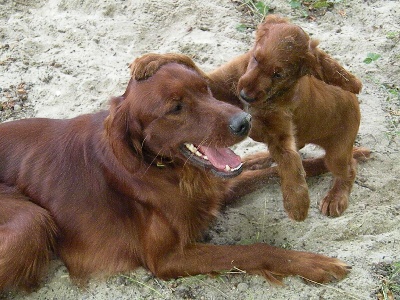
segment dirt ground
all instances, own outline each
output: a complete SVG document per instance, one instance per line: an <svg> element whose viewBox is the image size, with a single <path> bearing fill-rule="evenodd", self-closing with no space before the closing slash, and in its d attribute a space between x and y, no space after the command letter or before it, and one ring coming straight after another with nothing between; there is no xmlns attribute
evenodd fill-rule
<svg viewBox="0 0 400 300"><path fill-rule="evenodd" d="M362 122L356 144L368 147L373 151L373 158L360 166L348 210L340 218L326 218L319 213L317 204L332 183L330 174L308 180L312 201L312 206L307 220L300 223L290 221L283 210L279 183L273 183L246 197L225 211L208 233L211 243L222 244L263 242L282 247L316 252L338 257L352 266L352 272L342 281L326 285L307 284L299 278L286 278L283 287L272 286L261 277L239 274L223 274L216 277L200 276L164 281L155 278L144 269L125 275L118 275L103 281L92 280L87 288L80 289L71 283L67 270L60 261L55 259L41 288L32 294L0 294L0 299L317 299L376 299L384 277L382 266L400 261L400 179L399 130L400 102L400 4L398 0L336 0L334 6L324 13L308 11L306 7L293 9L287 0L267 1L274 13L285 15L321 42L319 46L337 59L348 69L362 79L364 87L359 97L362 111ZM253 41L254 19L238 1L220 0L208 1L190 0L0 0L0 121L31 117L67 118L105 108L111 95L122 95L129 78L128 64L136 57L147 52L177 52L191 55L204 70L208 71L249 49ZM248 139L236 147L240 155L257 151L264 147ZM371 56L371 63L364 62L370 53L380 54L379 58ZM316 151L310 147L303 152L307 155Z"/></svg>

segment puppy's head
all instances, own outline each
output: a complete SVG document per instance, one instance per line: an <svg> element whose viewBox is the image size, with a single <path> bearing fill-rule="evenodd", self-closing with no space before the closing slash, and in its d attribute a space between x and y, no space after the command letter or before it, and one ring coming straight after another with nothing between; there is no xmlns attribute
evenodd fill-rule
<svg viewBox="0 0 400 300"><path fill-rule="evenodd" d="M147 164L151 164L160 159L164 161L173 161L177 164L191 163L201 168L207 168L213 170L215 174L223 176L234 176L241 172L241 159L228 148L246 137L250 129L250 115L231 105L224 103L213 98L204 78L195 71L183 65L175 63L167 63L159 68L150 78L138 81L132 78L124 95L114 100L106 126L111 142L123 141L124 149L136 157L141 157Z"/></svg>
<svg viewBox="0 0 400 300"><path fill-rule="evenodd" d="M361 88L361 84L355 76L348 72L338 63L321 50L317 48L318 42L310 39L307 33L300 27L290 23L284 19L276 16L270 15L258 28L256 34L256 41L254 46L250 52L252 54L245 73L240 79L238 85L238 92L242 100L249 102L271 100L291 90L300 78L305 75L311 75L330 84L339 86L344 89L349 91L358 93Z"/></svg>
<svg viewBox="0 0 400 300"><path fill-rule="evenodd" d="M251 53L252 54L246 72L240 79L238 85L238 92L242 99L248 102L260 101L271 99L287 91L305 74L304 63L310 59L309 46L309 37L300 27L290 24L284 19L275 16L271 16L266 18L265 22L260 25L256 33L256 41Z"/></svg>

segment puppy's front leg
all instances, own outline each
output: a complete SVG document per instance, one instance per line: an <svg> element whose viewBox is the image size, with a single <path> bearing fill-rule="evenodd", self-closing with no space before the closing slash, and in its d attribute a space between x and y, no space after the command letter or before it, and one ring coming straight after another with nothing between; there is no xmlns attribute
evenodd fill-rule
<svg viewBox="0 0 400 300"><path fill-rule="evenodd" d="M252 124L252 129L250 133L250 137L257 141L266 143L273 159L277 164L278 172L280 176L284 207L289 217L294 220L299 221L304 220L307 216L310 203L308 188L305 179L306 174L303 167L301 158L297 150L294 132L294 126L291 119L291 113L284 110L280 111L272 110L268 113L263 112L261 115L257 110L250 110L253 117Z"/></svg>
<svg viewBox="0 0 400 300"><path fill-rule="evenodd" d="M310 202L307 184L305 179L306 175L303 167L301 158L297 150L294 136L290 134L288 135L282 134L284 135L269 135L267 143L272 156L277 163L281 182L281 191L282 189L284 207L289 217L290 218L297 221L303 221L307 216Z"/></svg>

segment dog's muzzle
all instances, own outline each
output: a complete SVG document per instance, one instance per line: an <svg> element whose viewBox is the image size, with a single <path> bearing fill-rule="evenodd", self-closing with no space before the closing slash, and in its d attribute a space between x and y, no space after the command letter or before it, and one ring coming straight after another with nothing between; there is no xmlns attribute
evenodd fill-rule
<svg viewBox="0 0 400 300"><path fill-rule="evenodd" d="M234 135L242 136L246 136L249 132L251 127L251 115L245 112L240 112L232 117L230 121L229 127L231 131Z"/></svg>

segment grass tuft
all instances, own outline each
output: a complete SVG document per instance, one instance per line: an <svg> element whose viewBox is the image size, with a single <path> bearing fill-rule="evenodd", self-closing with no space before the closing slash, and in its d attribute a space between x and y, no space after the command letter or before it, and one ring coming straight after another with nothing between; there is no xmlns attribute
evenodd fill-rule
<svg viewBox="0 0 400 300"><path fill-rule="evenodd" d="M398 262L393 262L389 264L387 263L381 263L376 265L375 268L380 278L380 285L377 294L377 300L390 300L399 299L400 295L400 261L396 261Z"/></svg>
<svg viewBox="0 0 400 300"><path fill-rule="evenodd" d="M307 18L314 19L318 16L325 15L326 11L331 10L333 9L335 4L342 2L344 0L289 0L289 5L290 5L292 9L299 11L302 17Z"/></svg>

